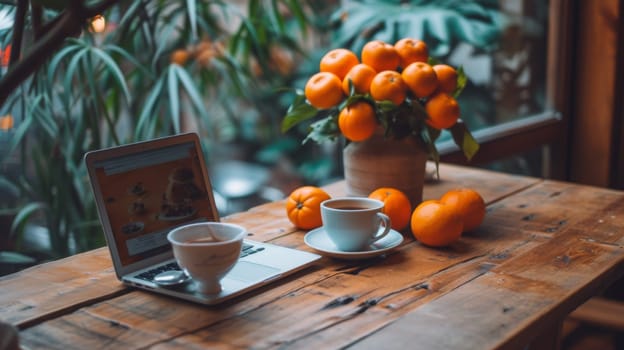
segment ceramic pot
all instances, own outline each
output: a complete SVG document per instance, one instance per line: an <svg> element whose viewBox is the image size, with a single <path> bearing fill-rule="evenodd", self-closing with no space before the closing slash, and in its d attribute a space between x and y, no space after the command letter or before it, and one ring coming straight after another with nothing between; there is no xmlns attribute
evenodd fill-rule
<svg viewBox="0 0 624 350"><path fill-rule="evenodd" d="M361 142L351 142L343 150L344 175L346 180L347 194L351 196L368 196L371 192L380 187L392 187L402 191L409 197L413 208L422 201L422 195L427 159L426 147L422 141L414 137L407 137L400 139L386 138L380 131L370 138Z"/></svg>

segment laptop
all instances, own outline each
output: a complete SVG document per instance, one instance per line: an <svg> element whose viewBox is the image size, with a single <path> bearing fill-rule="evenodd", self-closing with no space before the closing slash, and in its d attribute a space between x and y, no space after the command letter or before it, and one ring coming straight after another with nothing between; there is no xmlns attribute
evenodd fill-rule
<svg viewBox="0 0 624 350"><path fill-rule="evenodd" d="M174 258L171 246L166 237L168 232L176 227L195 222L220 220L213 194L198 135L194 133L187 133L105 149L88 152L84 157L99 216L117 277L124 284L208 305L219 303L303 269L320 259L319 255L303 251L250 240L244 241L240 259L230 272L222 279L222 292L214 295L206 295L196 291L195 284L191 281L167 287L153 279L164 271L179 270Z"/></svg>

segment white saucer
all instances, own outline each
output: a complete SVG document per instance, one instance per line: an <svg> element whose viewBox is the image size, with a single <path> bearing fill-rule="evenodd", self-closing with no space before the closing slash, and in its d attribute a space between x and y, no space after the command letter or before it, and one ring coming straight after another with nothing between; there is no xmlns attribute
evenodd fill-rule
<svg viewBox="0 0 624 350"><path fill-rule="evenodd" d="M403 240L403 236L398 232L391 229L387 236L372 244L368 250L349 252L339 250L329 237L322 226L307 233L304 238L304 242L309 246L327 256L343 259L347 259L351 260L372 258L387 253L401 244Z"/></svg>

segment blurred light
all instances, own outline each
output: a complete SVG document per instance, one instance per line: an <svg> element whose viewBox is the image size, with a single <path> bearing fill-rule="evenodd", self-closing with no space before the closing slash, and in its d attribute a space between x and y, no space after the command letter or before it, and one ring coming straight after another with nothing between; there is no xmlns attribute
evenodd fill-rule
<svg viewBox="0 0 624 350"><path fill-rule="evenodd" d="M13 128L14 124L14 121L12 115L6 115L0 117L0 130L5 131L7 131Z"/></svg>
<svg viewBox="0 0 624 350"><path fill-rule="evenodd" d="M92 31L96 33L100 33L104 31L106 27L106 23L105 19L102 15L98 15L94 17L93 18L91 22L91 27Z"/></svg>

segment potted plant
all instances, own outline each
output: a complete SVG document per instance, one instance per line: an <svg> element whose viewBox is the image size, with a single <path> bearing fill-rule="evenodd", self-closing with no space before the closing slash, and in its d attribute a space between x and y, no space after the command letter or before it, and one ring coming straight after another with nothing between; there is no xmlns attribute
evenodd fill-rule
<svg viewBox="0 0 624 350"><path fill-rule="evenodd" d="M439 159L435 142L443 129L448 129L468 160L478 151L478 144L460 118L460 109L456 99L467 82L462 70L437 62L429 56L427 45L421 40L405 38L391 44L378 40L372 40L365 44L359 56L345 48L331 50L320 59L320 71L308 79L304 90L298 90L282 124L283 131L287 131L303 122L314 120L308 124L309 132L304 142L311 140L319 142L345 137L347 144L343 151L344 173L349 194L366 196L379 187L394 187L406 193L414 205L421 201L426 159L433 159L437 163Z"/></svg>
<svg viewBox="0 0 624 350"><path fill-rule="evenodd" d="M240 3L179 1L163 2L77 1L72 3L33 1L33 6L9 11L17 18L34 18L19 25L0 27L0 41L4 47L14 39L26 47L12 46L11 63L0 77L0 115L12 115L15 121L10 140L0 151L0 163L16 158L21 168L17 177L9 178L0 173L0 179L12 182L19 192L21 207L14 228L24 228L28 222L40 225L47 231L50 243L49 258L57 258L104 245L82 157L86 151L191 130L202 135L209 160L216 143L225 143L239 137L246 129L243 111L231 107L247 105L254 97L252 92L262 90L251 66L270 77L274 50L293 52L300 50L294 38L307 28L311 13L298 2L277 1L268 6L257 0ZM28 5L28 2L17 2L16 6ZM52 38L47 33L63 34ZM68 32L63 25L73 25ZM41 47L49 48L44 52L38 51Z"/></svg>

